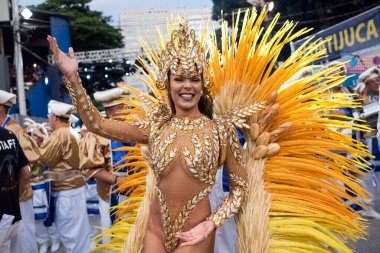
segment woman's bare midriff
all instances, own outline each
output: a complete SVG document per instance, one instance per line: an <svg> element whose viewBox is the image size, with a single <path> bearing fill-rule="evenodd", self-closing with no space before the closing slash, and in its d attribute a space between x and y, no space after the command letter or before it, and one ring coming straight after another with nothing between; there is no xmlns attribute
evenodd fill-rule
<svg viewBox="0 0 380 253"><path fill-rule="evenodd" d="M164 243L165 239L159 202L157 194L154 194L153 200L151 205L147 228L144 240L143 247L143 253L173 253L166 251ZM186 223L185 222L184 230L186 231L190 229L206 219L210 214L210 209L209 198L207 197L203 199L191 213ZM214 245L215 233L211 233L204 241L192 246L187 246L179 247L172 252L174 253L184 253L188 252L195 253L212 253L214 249Z"/></svg>

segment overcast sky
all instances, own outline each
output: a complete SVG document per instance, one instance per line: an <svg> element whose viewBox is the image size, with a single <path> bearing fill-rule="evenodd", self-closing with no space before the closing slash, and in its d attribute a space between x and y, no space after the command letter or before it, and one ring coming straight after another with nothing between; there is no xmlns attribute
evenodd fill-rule
<svg viewBox="0 0 380 253"><path fill-rule="evenodd" d="M134 0L93 0L90 5L92 9L96 10L101 11L107 16L112 16L113 20L113 25L118 25L118 15L120 11L128 10L149 9L153 8L158 9L168 9L184 7L199 7L212 6L212 0L188 0L184 1L178 0L140 0L142 1ZM19 0L20 5L24 6L29 5L33 5L41 3L45 1L37 0Z"/></svg>

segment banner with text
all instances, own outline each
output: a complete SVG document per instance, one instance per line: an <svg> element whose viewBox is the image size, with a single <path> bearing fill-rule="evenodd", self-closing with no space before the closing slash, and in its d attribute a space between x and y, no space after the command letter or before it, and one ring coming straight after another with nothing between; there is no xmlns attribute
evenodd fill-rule
<svg viewBox="0 0 380 253"><path fill-rule="evenodd" d="M319 32L315 34L313 41L321 38L326 41L322 47L317 50L326 49L328 55L327 59L332 60L353 52L367 48L380 45L380 5L370 10L331 27ZM294 42L294 49L296 49L302 45L309 37Z"/></svg>

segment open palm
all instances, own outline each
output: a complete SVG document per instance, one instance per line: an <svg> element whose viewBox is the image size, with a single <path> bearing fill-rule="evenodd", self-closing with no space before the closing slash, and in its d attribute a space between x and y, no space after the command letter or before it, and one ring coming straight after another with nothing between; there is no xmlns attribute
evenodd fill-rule
<svg viewBox="0 0 380 253"><path fill-rule="evenodd" d="M187 246L194 245L206 239L211 232L215 229L215 225L213 221L204 221L199 224L188 231L186 232L178 232L176 235L177 238L184 241L180 246Z"/></svg>
<svg viewBox="0 0 380 253"><path fill-rule="evenodd" d="M74 51L70 46L69 51L69 56L68 56L63 52L59 49L56 39L56 38L49 36L48 36L47 40L48 40L50 47L51 51L53 52L55 59L55 61L59 68L62 73L69 78L74 76L77 73L78 69L78 62L76 58L75 59Z"/></svg>

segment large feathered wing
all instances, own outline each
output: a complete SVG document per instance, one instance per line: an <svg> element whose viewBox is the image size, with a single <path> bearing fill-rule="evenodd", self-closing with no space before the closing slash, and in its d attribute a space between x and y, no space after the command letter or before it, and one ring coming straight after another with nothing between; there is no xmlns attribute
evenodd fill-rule
<svg viewBox="0 0 380 253"><path fill-rule="evenodd" d="M265 30L261 28L267 14L265 10L259 14L254 11L245 13L241 29L238 31L238 21L229 32L226 22L222 24L222 51L218 50L215 36L209 41L211 50L210 54L209 69L214 81L213 92L215 96L214 110L216 115L224 117L233 124L239 121L230 117L231 110L250 107L255 103L265 102L266 108L252 115L241 114L240 123L235 125L243 130L247 141L246 162L250 188L246 202L237 218L238 230L238 252L284 252L330 252L334 250L341 252L352 252L348 245L348 241L360 238L365 234L363 221L358 213L350 208L345 199L364 206L358 199L366 199L366 193L361 187L361 181L356 177L365 173L367 166L363 158L369 155L364 145L333 129L345 128L364 131L369 129L355 123L348 117L328 114L329 111L339 108L354 108L360 105L348 94L338 94L330 95L327 90L343 82L345 78L340 75L338 66L327 69L305 78L301 78L286 85L284 83L304 68L324 56L323 41L318 40L313 42L309 39L276 69L275 63L285 45L310 30L304 29L294 32L296 24L286 21L280 26L277 14ZM356 194L359 198L351 197ZM273 33L274 27L278 31ZM345 154L351 154L349 158Z"/></svg>

